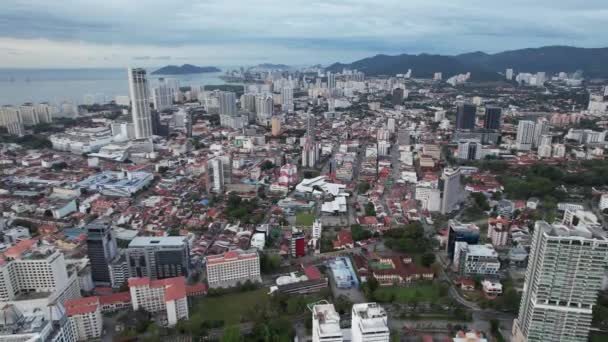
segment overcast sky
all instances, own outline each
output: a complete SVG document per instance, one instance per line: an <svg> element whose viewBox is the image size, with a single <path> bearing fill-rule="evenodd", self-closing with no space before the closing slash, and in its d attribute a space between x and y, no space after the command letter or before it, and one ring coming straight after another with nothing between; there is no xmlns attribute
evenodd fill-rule
<svg viewBox="0 0 608 342"><path fill-rule="evenodd" d="M263 62L294 64L328 64L336 61L347 62L377 54L428 53L454 54L479 50L489 52L547 45L573 45L583 47L608 47L608 0L328 0L80 0L0 0L0 67L122 67L130 65L153 66L188 63L223 66L251 65Z"/></svg>

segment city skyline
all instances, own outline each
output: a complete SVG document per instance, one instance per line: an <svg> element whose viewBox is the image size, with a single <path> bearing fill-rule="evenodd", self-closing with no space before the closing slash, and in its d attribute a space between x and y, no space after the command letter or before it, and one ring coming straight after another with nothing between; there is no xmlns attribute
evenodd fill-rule
<svg viewBox="0 0 608 342"><path fill-rule="evenodd" d="M495 1L481 3L457 1L452 3L411 1L407 2L387 1L380 8L370 1L320 2L312 5L298 0L286 8L273 0L252 4L241 2L219 3L194 1L171 3L148 1L145 7L140 4L125 4L119 1L102 2L90 0L69 5L51 4L41 1L31 1L26 4L15 1L7 1L0 16L0 64L6 67L121 67L132 65L147 67L168 64L198 63L224 66L267 62L301 64L347 62L377 54L423 53L452 54L475 51L493 52L550 45L574 45L584 47L600 47L608 45L600 28L608 9L608 4L601 1L586 2L584 8L574 1L541 1L531 4L523 2L504 4Z"/></svg>

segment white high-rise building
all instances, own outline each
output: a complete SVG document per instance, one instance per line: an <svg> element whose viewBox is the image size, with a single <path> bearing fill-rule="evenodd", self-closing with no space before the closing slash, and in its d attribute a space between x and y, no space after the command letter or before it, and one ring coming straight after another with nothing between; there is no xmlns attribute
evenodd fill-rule
<svg viewBox="0 0 608 342"><path fill-rule="evenodd" d="M293 111L294 107L294 95L293 88L289 87L285 87L281 89L281 98L282 102L281 102L283 110L286 111Z"/></svg>
<svg viewBox="0 0 608 342"><path fill-rule="evenodd" d="M0 301L11 301L16 299L19 295L27 293L53 293L63 291L70 285L64 257L62 253L49 246L44 246L38 247L35 240L23 240L5 251L4 256L10 259L0 266Z"/></svg>
<svg viewBox="0 0 608 342"><path fill-rule="evenodd" d="M542 136L548 134L550 129L548 120L544 118L539 118L535 124L534 131L533 147L537 147L540 146Z"/></svg>
<svg viewBox="0 0 608 342"><path fill-rule="evenodd" d="M128 70L129 86L132 111L132 117L135 129L135 135L136 139L142 139L151 137L153 134L152 118L150 109L148 83L145 69L139 68L129 68Z"/></svg>
<svg viewBox="0 0 608 342"><path fill-rule="evenodd" d="M385 310L376 303L362 303L358 304L354 304L352 308L351 342L390 342L390 331L388 325L388 318Z"/></svg>
<svg viewBox="0 0 608 342"><path fill-rule="evenodd" d="M10 106L4 106L0 108L0 127L5 127L9 134L13 135L22 136L25 134L24 125L22 121L20 112L17 108Z"/></svg>
<svg viewBox="0 0 608 342"><path fill-rule="evenodd" d="M396 129L396 120L393 118L388 118L387 123L387 128L390 133L395 133Z"/></svg>
<svg viewBox="0 0 608 342"><path fill-rule="evenodd" d="M175 89L169 86L169 85L164 78L159 78L159 84L153 90L153 103L154 107L157 111L161 111L171 107L173 103L175 96Z"/></svg>
<svg viewBox="0 0 608 342"><path fill-rule="evenodd" d="M513 79L513 77L514 73L512 68L507 68L509 69L506 69L505 75L507 80L509 80L509 81Z"/></svg>
<svg viewBox="0 0 608 342"><path fill-rule="evenodd" d="M236 96L234 92L222 91L218 93L219 105L219 114L222 115L234 116L237 114L236 103Z"/></svg>
<svg viewBox="0 0 608 342"><path fill-rule="evenodd" d="M517 149L519 150L528 151L532 148L534 140L535 123L533 121L525 120L521 120L518 124L518 128L517 132L516 141Z"/></svg>
<svg viewBox="0 0 608 342"><path fill-rule="evenodd" d="M312 319L313 326L312 328L313 342L341 342L344 340L340 325L340 319L339 315L336 311L333 304L319 304L313 306Z"/></svg>
<svg viewBox="0 0 608 342"><path fill-rule="evenodd" d="M252 113L256 112L256 95L247 93L243 94L240 98L240 105L242 110L248 112Z"/></svg>
<svg viewBox="0 0 608 342"><path fill-rule="evenodd" d="M336 88L336 75L328 71L327 74L328 81L327 84L328 88L331 90Z"/></svg>
<svg viewBox="0 0 608 342"><path fill-rule="evenodd" d="M231 168L232 161L230 156L224 155L214 157L208 160L207 165L207 192L223 193L225 184L230 184L231 182L232 166Z"/></svg>
<svg viewBox="0 0 608 342"><path fill-rule="evenodd" d="M480 140L470 139L468 140L460 140L458 143L458 149L457 151L458 155L458 159L463 160L477 160L481 159L482 155L482 146Z"/></svg>
<svg viewBox="0 0 608 342"><path fill-rule="evenodd" d="M583 342L588 340L593 311L608 263L608 240L604 231L582 224L573 227L559 224L551 225L543 221L536 221L518 318L514 321L512 342Z"/></svg>
<svg viewBox="0 0 608 342"><path fill-rule="evenodd" d="M261 124L267 126L270 122L273 112L274 103L273 98L271 95L266 94L266 95L256 97L256 109L257 121Z"/></svg>
<svg viewBox="0 0 608 342"><path fill-rule="evenodd" d="M448 213L456 209L462 197L462 191L460 179L460 168L453 169L451 168L447 168L443 170L441 178L441 182L443 183L442 194L442 198L441 213L444 214Z"/></svg>
<svg viewBox="0 0 608 342"><path fill-rule="evenodd" d="M536 77L536 85L539 87L543 86L546 81L546 76L545 72L537 72Z"/></svg>

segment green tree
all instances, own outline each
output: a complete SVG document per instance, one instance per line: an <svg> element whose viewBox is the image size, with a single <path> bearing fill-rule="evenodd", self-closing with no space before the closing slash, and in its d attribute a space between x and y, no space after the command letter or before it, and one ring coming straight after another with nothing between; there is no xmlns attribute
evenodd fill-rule
<svg viewBox="0 0 608 342"><path fill-rule="evenodd" d="M422 255L421 262L425 267L429 267L435 262L436 258L435 254L429 252Z"/></svg>
<svg viewBox="0 0 608 342"><path fill-rule="evenodd" d="M365 206L365 215L368 216L376 216L376 213L374 204L372 202L368 202Z"/></svg>
<svg viewBox="0 0 608 342"><path fill-rule="evenodd" d="M364 194L365 193L370 189L370 185L369 183L364 181L365 182L360 182L358 185L358 191L360 194Z"/></svg>
<svg viewBox="0 0 608 342"><path fill-rule="evenodd" d="M223 337L222 338L222 342L238 342L243 341L243 340L240 329L238 325L232 325L227 327L224 331Z"/></svg>

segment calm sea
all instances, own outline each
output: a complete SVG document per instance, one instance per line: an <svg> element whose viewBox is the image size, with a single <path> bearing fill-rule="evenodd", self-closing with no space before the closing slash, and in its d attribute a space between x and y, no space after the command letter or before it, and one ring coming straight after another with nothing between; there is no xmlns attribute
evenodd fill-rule
<svg viewBox="0 0 608 342"><path fill-rule="evenodd" d="M77 104L83 104L86 95L93 95L99 101L109 101L118 95L128 95L127 69L121 69L6 69L0 68L0 105L19 105L26 102L49 102L57 104L67 100ZM165 76L149 75L150 83L154 84L159 77L179 79L181 86L196 86L212 84L226 84L219 78L224 72L213 73ZM148 69L148 74L155 69Z"/></svg>

